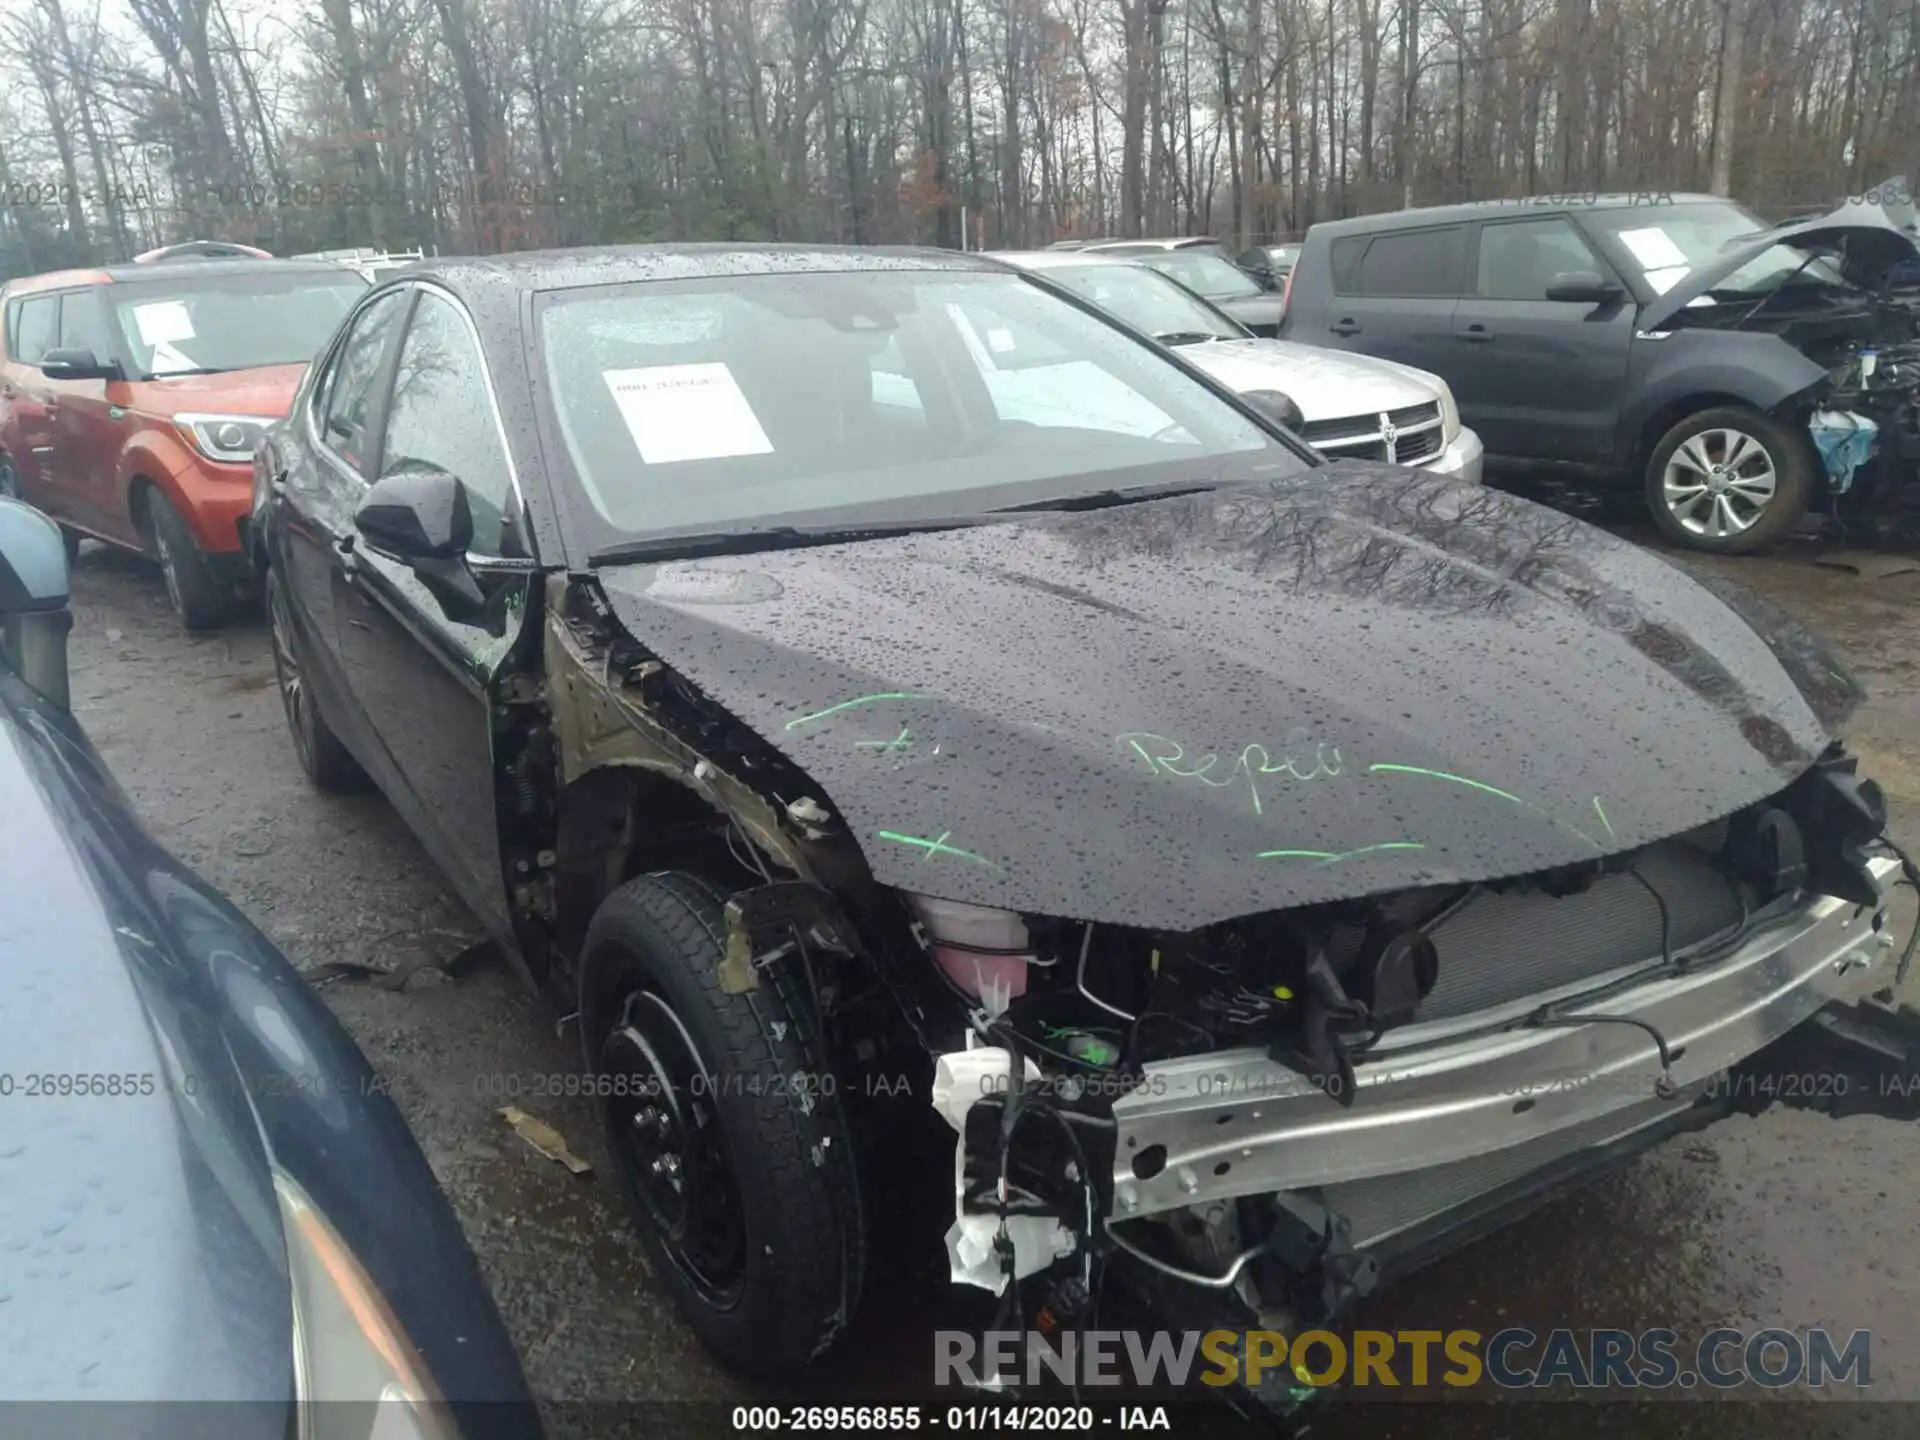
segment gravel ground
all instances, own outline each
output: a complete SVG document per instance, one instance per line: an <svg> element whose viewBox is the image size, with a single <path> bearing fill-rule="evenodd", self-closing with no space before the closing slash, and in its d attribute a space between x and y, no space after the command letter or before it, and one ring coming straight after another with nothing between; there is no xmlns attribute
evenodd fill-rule
<svg viewBox="0 0 1920 1440"><path fill-rule="evenodd" d="M1404 1328L1668 1325L1687 1336L1716 1324L1874 1330L1873 1397L1920 1400L1920 1266L1909 1235L1920 1181L1920 1130L1866 1117L1838 1121L1778 1110L1669 1145L1608 1180L1444 1261L1379 1300L1362 1323ZM478 936L479 929L381 798L321 796L300 778L285 733L264 626L252 617L211 638L187 638L167 610L159 578L140 562L90 544L76 566L73 696L78 715L158 838L236 901L301 966L339 959L389 967L421 951L446 960ZM601 1169L604 1161L593 1111L579 1098L536 1096L544 1077L575 1069L575 1044L498 964L401 994L338 983L325 992L391 1088L452 1199L520 1349L535 1392L555 1402L556 1432L579 1424L558 1402L756 1397L697 1346L655 1287L608 1183L541 1159L496 1114L507 1085ZM1873 692L1851 729L1852 745L1892 798L1897 839L1920 847L1920 574L1869 581L1792 556L1727 563L1729 572L1782 600L1836 642ZM896 1313L813 1389L824 1399L855 1400L874 1373L925 1374L932 1355L926 1313ZM1744 1434L1833 1433L1804 1406L1742 1407ZM1509 1406L1450 1406L1449 1434L1512 1434ZM1425 1432L1372 1405L1368 1433Z"/></svg>

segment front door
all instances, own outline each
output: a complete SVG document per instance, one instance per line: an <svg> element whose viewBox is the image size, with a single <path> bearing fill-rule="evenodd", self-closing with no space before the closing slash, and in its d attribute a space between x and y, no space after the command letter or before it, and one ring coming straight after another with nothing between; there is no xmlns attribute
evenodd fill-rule
<svg viewBox="0 0 1920 1440"><path fill-rule="evenodd" d="M1489 453L1600 466L1613 458L1617 416L1626 383L1636 306L1623 284L1620 300L1601 304L1548 300L1545 294L1558 275L1580 272L1618 279L1566 218L1550 215L1484 223L1479 229L1472 284L1454 309L1454 358L1442 372L1451 383L1464 423L1478 432Z"/></svg>
<svg viewBox="0 0 1920 1440"><path fill-rule="evenodd" d="M272 453L286 457L286 469L271 478L277 523L268 530L277 547L269 558L286 596L288 624L300 653L302 681L372 777L385 788L390 783L377 762L375 740L358 721L344 677L334 619L336 575L346 564L353 534L352 513L368 486L364 475L373 465L368 439L376 430L375 400L382 394L412 292L399 289L373 299L348 321L342 336L318 363L321 368L297 400L290 418L296 441L275 445Z"/></svg>
<svg viewBox="0 0 1920 1440"><path fill-rule="evenodd" d="M463 481L475 521L470 557L490 598L485 613L472 623L451 620L407 564L376 554L357 533L336 592L336 628L347 684L389 776L386 789L473 910L501 935L511 934L500 850L492 737L493 681L527 620L532 576L522 508L475 328L456 300L436 289L423 286L402 338L373 478L417 468L437 468Z"/></svg>
<svg viewBox="0 0 1920 1440"><path fill-rule="evenodd" d="M126 543L137 543L118 482L117 465L129 424L124 403L128 388L125 380L90 379L46 382L57 406L54 443L58 470L56 486L67 504L67 515L78 527ZM118 348L112 340L100 286L62 292L55 349L88 352L101 362L115 359Z"/></svg>

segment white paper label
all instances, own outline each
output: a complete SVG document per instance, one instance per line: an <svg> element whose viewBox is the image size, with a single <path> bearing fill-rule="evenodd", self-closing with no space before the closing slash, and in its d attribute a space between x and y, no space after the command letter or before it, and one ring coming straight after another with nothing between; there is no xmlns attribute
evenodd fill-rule
<svg viewBox="0 0 1920 1440"><path fill-rule="evenodd" d="M772 453L772 446L744 394L724 362L633 368L602 373L645 464L655 464Z"/></svg>
<svg viewBox="0 0 1920 1440"><path fill-rule="evenodd" d="M1688 265L1687 257L1664 229L1657 226L1619 232L1619 238L1648 272L1675 267L1685 269Z"/></svg>
<svg viewBox="0 0 1920 1440"><path fill-rule="evenodd" d="M1015 350L1015 340L1011 330L1003 328L989 329L987 337L990 347L997 353L1007 353Z"/></svg>
<svg viewBox="0 0 1920 1440"><path fill-rule="evenodd" d="M1682 265L1650 270L1645 275L1647 282L1656 294L1664 294L1689 273L1691 267Z"/></svg>
<svg viewBox="0 0 1920 1440"><path fill-rule="evenodd" d="M195 331L189 311L183 302L175 300L136 305L132 310L142 342L151 347L195 338Z"/></svg>
<svg viewBox="0 0 1920 1440"><path fill-rule="evenodd" d="M173 374L198 368L193 360L179 351L171 342L161 341L154 345L150 366L155 375Z"/></svg>

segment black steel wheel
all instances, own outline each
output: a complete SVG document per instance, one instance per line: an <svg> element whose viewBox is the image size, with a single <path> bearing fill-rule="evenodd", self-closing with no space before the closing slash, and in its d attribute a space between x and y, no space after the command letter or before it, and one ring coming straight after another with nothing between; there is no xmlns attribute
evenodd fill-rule
<svg viewBox="0 0 1920 1440"><path fill-rule="evenodd" d="M678 1309L702 1340L735 1368L763 1375L791 1374L828 1350L857 1306L864 1261L864 1227L850 1134L830 1069L814 1049L810 1011L781 967L763 969L759 989L731 995L719 985L725 935L722 895L691 875L668 872L634 878L608 896L589 925L580 962L580 1024L623 1200Z"/></svg>

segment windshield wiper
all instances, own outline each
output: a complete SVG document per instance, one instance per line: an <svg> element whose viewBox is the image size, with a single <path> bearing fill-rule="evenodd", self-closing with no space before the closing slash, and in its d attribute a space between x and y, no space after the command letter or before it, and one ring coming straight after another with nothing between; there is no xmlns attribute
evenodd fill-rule
<svg viewBox="0 0 1920 1440"><path fill-rule="evenodd" d="M999 522L998 513L906 519L885 519L805 525L758 526L642 538L606 547L589 555L589 565L632 563L822 546L904 534L929 533Z"/></svg>
<svg viewBox="0 0 1920 1440"><path fill-rule="evenodd" d="M1193 331L1172 331L1156 333L1153 337L1158 343L1170 346L1177 346L1207 342L1226 337L1217 336L1211 332Z"/></svg>
<svg viewBox="0 0 1920 1440"><path fill-rule="evenodd" d="M1174 498L1213 491L1226 482L1219 481L1203 482L1181 481L1157 486L1144 486L1125 489L1109 489L1026 503L1002 508L992 513L998 515L1041 512L1065 512L1097 509L1142 502Z"/></svg>
<svg viewBox="0 0 1920 1440"><path fill-rule="evenodd" d="M152 373L144 378L148 380L162 380L185 377L230 373L235 367L193 367Z"/></svg>

